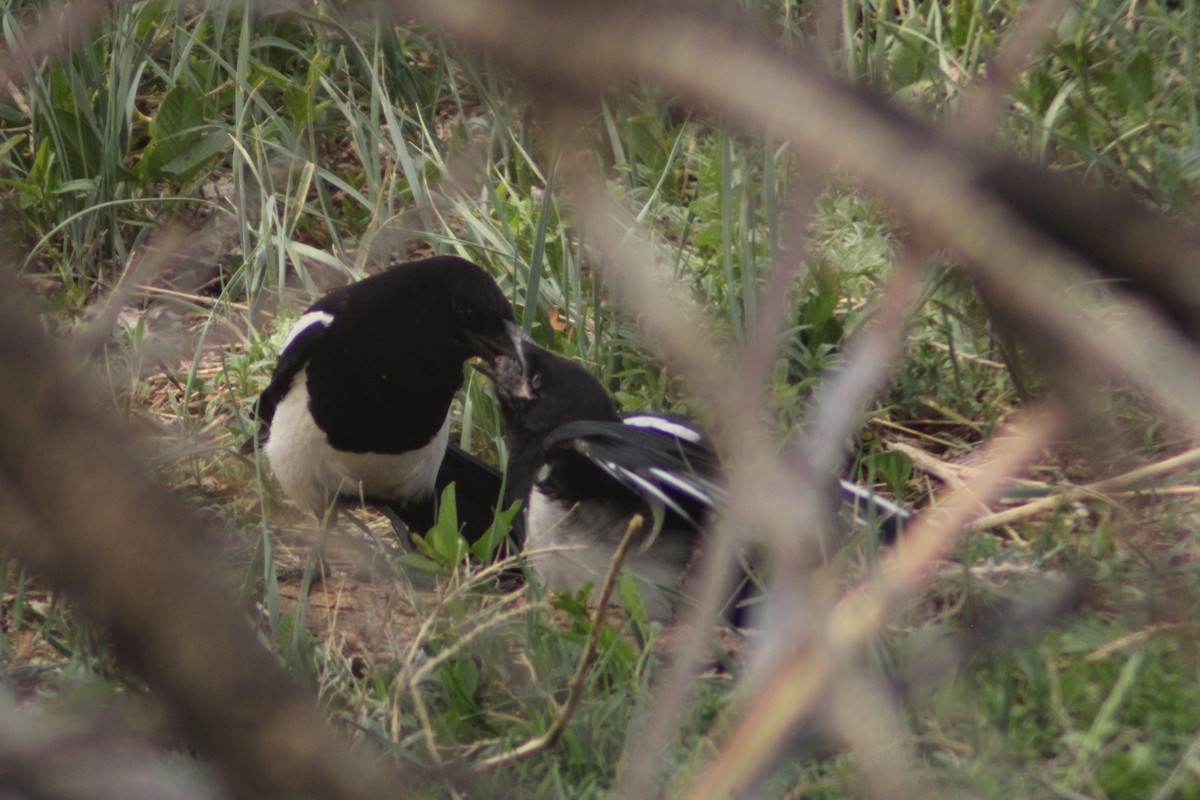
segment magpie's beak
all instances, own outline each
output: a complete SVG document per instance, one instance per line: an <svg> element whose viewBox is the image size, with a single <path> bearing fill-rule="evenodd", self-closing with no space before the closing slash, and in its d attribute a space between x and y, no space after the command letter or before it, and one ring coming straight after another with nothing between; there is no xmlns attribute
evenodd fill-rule
<svg viewBox="0 0 1200 800"><path fill-rule="evenodd" d="M524 347L525 343L531 341L528 335L521 326L511 321L505 321L504 326L511 350L508 354L516 358L524 369Z"/></svg>
<svg viewBox="0 0 1200 800"><path fill-rule="evenodd" d="M478 333L468 333L468 340L479 356L487 361L494 361L501 357L520 358L521 345L528 338L521 327L510 321L504 321L502 327L492 332L486 334Z"/></svg>
<svg viewBox="0 0 1200 800"><path fill-rule="evenodd" d="M512 397L522 393L521 386L527 384L521 364L518 359L503 355L489 361L478 361L472 363L472 367L482 374L488 377L494 384L497 394L503 397Z"/></svg>
<svg viewBox="0 0 1200 800"><path fill-rule="evenodd" d="M505 322L509 345L503 352L497 352L492 357L472 363L473 368L489 378L494 384L497 395L506 400L532 398L532 392L527 374L527 368L523 345L530 340L521 327L511 322Z"/></svg>

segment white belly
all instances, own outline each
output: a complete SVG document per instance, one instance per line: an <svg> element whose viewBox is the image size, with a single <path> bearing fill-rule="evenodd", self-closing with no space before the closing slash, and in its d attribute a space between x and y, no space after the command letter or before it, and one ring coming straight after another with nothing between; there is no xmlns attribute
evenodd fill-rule
<svg viewBox="0 0 1200 800"><path fill-rule="evenodd" d="M594 602L629 522L624 516L604 513L596 503L568 508L544 495L536 486L530 494L525 547L534 573L547 588L576 592L586 583L592 583L591 598ZM683 574L691 557L690 538L677 531L663 531L647 552L641 552L640 545L648 531L635 536L625 560L625 569L637 579L648 615L652 620L669 621L673 614ZM590 522L583 528L578 521L582 517ZM551 551L538 553L541 548Z"/></svg>
<svg viewBox="0 0 1200 800"><path fill-rule="evenodd" d="M426 446L403 454L353 453L333 449L309 412L305 370L301 370L294 380L291 388L278 405L271 425L269 438L264 450L273 471L286 494L307 510L320 517L338 496L366 496L404 503L433 493L437 472L445 453L449 432L449 411L441 428Z"/></svg>

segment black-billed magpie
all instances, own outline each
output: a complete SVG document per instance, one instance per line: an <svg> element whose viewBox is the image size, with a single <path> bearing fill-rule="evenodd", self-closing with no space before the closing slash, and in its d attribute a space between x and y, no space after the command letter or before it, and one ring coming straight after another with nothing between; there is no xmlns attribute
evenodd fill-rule
<svg viewBox="0 0 1200 800"><path fill-rule="evenodd" d="M285 493L319 518L339 499L389 503L411 531L423 532L433 524L437 491L470 465L461 451L453 450L443 466L449 432L449 410L455 393L462 385L464 361L476 356L494 360L515 356L514 342L519 338L510 303L484 269L459 257L441 256L394 266L381 273L327 293L300 316L287 335L270 383L256 402L261 436L266 431L265 456ZM480 530L470 533L481 534L492 521L489 515Z"/></svg>
<svg viewBox="0 0 1200 800"><path fill-rule="evenodd" d="M600 586L633 514L641 514L645 524L641 540L626 556L625 567L641 581L646 612L652 619L667 620L673 614L706 517L723 496L718 459L707 436L695 422L679 416L648 413L618 415L611 398L598 381L581 366L523 340L516 359L506 354L476 367L492 379L506 424L505 441L509 451L507 499L526 498L524 550L538 552L529 560L536 576L548 587L576 592L584 585ZM872 515L893 529L909 515L903 508L848 481L840 481L841 490L853 500L870 502Z"/></svg>

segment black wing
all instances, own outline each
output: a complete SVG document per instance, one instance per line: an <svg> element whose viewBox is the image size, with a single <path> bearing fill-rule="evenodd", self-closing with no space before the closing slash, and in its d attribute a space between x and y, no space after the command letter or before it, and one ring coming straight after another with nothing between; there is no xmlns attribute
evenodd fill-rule
<svg viewBox="0 0 1200 800"><path fill-rule="evenodd" d="M435 525L438 515L438 506L443 492L450 483L455 483L456 511L460 532L469 544L474 544L489 531L494 521L503 483L503 475L499 470L453 444L449 444L439 469L433 493L417 501L404 504L368 498L371 503L389 515L398 518L409 531L423 534Z"/></svg>
<svg viewBox="0 0 1200 800"><path fill-rule="evenodd" d="M706 513L723 496L723 490L713 481L719 470L717 458L708 440L693 424L681 419L660 415L638 414L619 421L579 421L560 426L547 437L543 449L549 464L581 457L594 467L655 507L669 510L694 526L700 525Z"/></svg>
<svg viewBox="0 0 1200 800"><path fill-rule="evenodd" d="M319 317L312 317L313 321L287 342L277 362L269 384L260 395L256 404L256 415L262 428L269 427L279 403L290 389L296 376L307 364L321 341L328 337L333 319L333 312L314 306L297 320L298 325L309 315L322 314L328 316L328 322Z"/></svg>

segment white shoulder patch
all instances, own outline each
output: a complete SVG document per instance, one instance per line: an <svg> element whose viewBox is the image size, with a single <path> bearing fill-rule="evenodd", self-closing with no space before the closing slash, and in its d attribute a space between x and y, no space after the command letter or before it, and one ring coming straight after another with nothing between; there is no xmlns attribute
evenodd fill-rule
<svg viewBox="0 0 1200 800"><path fill-rule="evenodd" d="M652 429L694 443L699 443L702 439L701 433L688 425L661 417L652 415L639 415L623 418L622 423L635 427Z"/></svg>
<svg viewBox="0 0 1200 800"><path fill-rule="evenodd" d="M312 311L303 315L294 323L285 339L281 352L286 350L300 334L314 325L327 326L333 322L334 316L328 312L320 311Z"/></svg>

